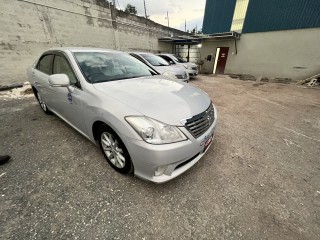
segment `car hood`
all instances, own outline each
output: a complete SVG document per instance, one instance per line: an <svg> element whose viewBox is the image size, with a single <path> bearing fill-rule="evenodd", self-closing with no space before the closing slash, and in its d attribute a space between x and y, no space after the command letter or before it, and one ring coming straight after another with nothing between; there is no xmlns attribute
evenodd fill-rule
<svg viewBox="0 0 320 240"><path fill-rule="evenodd" d="M185 62L187 63L179 63L179 65L181 65L189 67L197 67L197 65L193 63L189 62Z"/></svg>
<svg viewBox="0 0 320 240"><path fill-rule="evenodd" d="M154 68L161 74L163 74L165 72L170 72L175 74L176 76L176 74L183 75L185 74L185 71L183 67L179 66L153 66L153 68Z"/></svg>
<svg viewBox="0 0 320 240"><path fill-rule="evenodd" d="M197 65L193 63L189 62L185 63L187 66L192 67L197 67Z"/></svg>
<svg viewBox="0 0 320 240"><path fill-rule="evenodd" d="M211 101L209 97L205 92L186 83L175 81L162 76L154 76L152 77L147 77L99 83L93 84L94 88L100 92L119 101L136 110L141 114L171 125L182 125L180 121L198 114L204 111L208 108Z"/></svg>

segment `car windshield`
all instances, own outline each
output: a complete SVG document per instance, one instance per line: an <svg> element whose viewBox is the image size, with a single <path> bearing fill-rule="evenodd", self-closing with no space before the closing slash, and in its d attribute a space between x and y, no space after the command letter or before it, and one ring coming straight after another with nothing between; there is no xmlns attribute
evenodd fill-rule
<svg viewBox="0 0 320 240"><path fill-rule="evenodd" d="M174 56L172 55L171 57L177 62L182 63L186 63L188 62L184 60L180 57Z"/></svg>
<svg viewBox="0 0 320 240"><path fill-rule="evenodd" d="M95 83L104 82L134 78L148 76L156 75L157 73L147 66L128 54L124 53L112 52L75 52L74 55L79 64L80 67L87 80L91 83Z"/></svg>
<svg viewBox="0 0 320 240"><path fill-rule="evenodd" d="M162 58L158 56L151 54L141 54L141 56L145 58L151 65L156 66L169 66L169 63Z"/></svg>

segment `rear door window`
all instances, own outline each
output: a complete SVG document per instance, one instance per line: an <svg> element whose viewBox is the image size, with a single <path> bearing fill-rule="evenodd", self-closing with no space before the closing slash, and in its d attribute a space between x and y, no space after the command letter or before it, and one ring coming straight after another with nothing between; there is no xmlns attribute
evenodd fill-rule
<svg viewBox="0 0 320 240"><path fill-rule="evenodd" d="M38 63L36 68L40 71L48 75L51 75L52 67L52 63L53 55L51 54L47 55L43 55L45 56L41 57Z"/></svg>

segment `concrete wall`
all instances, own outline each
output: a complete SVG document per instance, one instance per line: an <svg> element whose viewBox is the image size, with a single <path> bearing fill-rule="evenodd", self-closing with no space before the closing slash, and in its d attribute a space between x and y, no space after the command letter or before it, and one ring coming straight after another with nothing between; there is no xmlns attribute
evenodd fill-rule
<svg viewBox="0 0 320 240"><path fill-rule="evenodd" d="M31 65L36 58L46 49L57 46L81 46L100 47L127 51L134 50L154 52L171 52L172 48L171 44L163 43L158 42L157 38L173 35L180 35L184 34L183 32L160 25L144 18L122 12L115 9L103 0L0 0L0 85L14 83L18 83L26 81L26 68Z"/></svg>
<svg viewBox="0 0 320 240"><path fill-rule="evenodd" d="M235 54L235 46L233 40L213 41L206 41L202 43L201 56L204 61L202 68L203 73L213 73L214 58L210 63L203 58L212 53L215 57L216 47L229 47L229 52L225 72L227 74L249 74L257 77L261 76L271 78L290 78L294 80L299 80L320 73L320 47L319 43L320 35L320 28L313 28L311 29L305 29L282 31L278 31L259 33L241 34L241 39L237 41L238 49L238 55Z"/></svg>

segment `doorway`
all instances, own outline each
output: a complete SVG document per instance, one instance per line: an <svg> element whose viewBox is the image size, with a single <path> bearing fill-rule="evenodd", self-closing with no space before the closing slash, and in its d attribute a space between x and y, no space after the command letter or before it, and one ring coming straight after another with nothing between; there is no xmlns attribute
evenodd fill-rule
<svg viewBox="0 0 320 240"><path fill-rule="evenodd" d="M229 47L221 47L217 48L214 64L213 73L214 74L224 74L224 72L227 60L229 49Z"/></svg>

